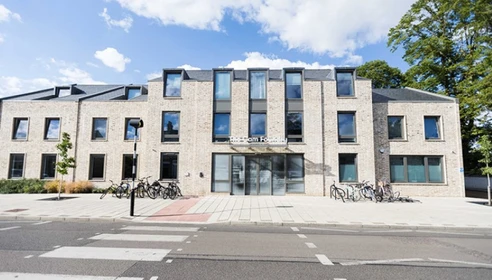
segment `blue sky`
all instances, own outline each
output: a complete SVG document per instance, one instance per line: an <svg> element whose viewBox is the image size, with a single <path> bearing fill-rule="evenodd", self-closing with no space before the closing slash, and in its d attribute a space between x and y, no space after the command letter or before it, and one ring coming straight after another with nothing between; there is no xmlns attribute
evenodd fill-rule
<svg viewBox="0 0 492 280"><path fill-rule="evenodd" d="M179 1L163 0L48 0L44 1L26 0L0 0L0 97L17 94L64 84L119 83L143 83L159 74L163 68L209 69L219 67L231 67L241 69L252 67L279 68L293 66L300 66L308 68L327 68L337 66L357 66L365 62L377 59L386 60L392 66L405 70L409 67L401 58L402 51L391 53L386 44L388 30L397 24L402 15L409 9L414 0L358 0L346 1L324 0L183 0Z"/></svg>

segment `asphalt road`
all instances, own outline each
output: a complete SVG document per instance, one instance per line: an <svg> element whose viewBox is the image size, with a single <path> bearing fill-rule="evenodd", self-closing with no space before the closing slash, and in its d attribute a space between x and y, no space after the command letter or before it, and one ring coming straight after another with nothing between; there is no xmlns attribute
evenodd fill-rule
<svg viewBox="0 0 492 280"><path fill-rule="evenodd" d="M90 223L11 221L0 221L0 279L41 279L121 280L197 279L492 279L492 232L466 231L404 230L351 228L314 226L303 227L236 225L181 225L146 223Z"/></svg>

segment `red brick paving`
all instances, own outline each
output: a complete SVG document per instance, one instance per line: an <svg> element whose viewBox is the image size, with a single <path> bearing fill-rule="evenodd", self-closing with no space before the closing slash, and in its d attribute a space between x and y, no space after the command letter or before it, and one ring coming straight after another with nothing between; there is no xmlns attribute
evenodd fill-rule
<svg viewBox="0 0 492 280"><path fill-rule="evenodd" d="M179 200L155 213L150 217L145 220L160 221L176 221L199 222L206 222L210 218L211 214L187 214L186 212L190 209L197 203L200 201L200 198L192 198L186 199Z"/></svg>

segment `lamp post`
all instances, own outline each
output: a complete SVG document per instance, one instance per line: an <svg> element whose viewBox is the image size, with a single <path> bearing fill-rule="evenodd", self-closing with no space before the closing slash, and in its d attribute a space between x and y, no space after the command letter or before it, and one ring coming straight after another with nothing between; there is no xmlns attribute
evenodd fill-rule
<svg viewBox="0 0 492 280"><path fill-rule="evenodd" d="M135 189L134 182L135 184L136 168L136 155L137 141L136 143L137 138L138 128L142 128L144 125L142 120L138 118L139 119L130 119L129 123L134 129L134 144L133 155L132 176L132 187L131 191L130 210L130 216L134 216L135 192L134 194Z"/></svg>

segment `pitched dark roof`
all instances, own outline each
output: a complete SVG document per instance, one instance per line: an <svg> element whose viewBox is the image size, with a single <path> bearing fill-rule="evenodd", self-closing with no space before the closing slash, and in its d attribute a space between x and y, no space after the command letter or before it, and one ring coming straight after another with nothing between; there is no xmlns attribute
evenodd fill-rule
<svg viewBox="0 0 492 280"><path fill-rule="evenodd" d="M330 69L308 69L304 70L304 79L306 80L323 81L330 80L334 80L334 74L332 70Z"/></svg>
<svg viewBox="0 0 492 280"><path fill-rule="evenodd" d="M400 101L407 102L425 102L429 101L434 102L457 102L457 99L450 97L420 90L411 88L401 88L399 89L373 89L373 103L377 103L396 102Z"/></svg>

